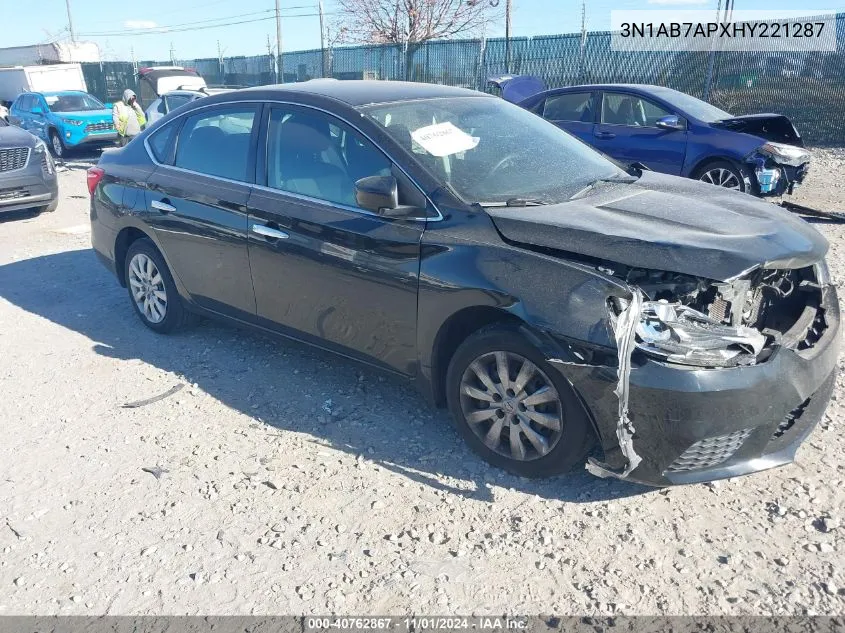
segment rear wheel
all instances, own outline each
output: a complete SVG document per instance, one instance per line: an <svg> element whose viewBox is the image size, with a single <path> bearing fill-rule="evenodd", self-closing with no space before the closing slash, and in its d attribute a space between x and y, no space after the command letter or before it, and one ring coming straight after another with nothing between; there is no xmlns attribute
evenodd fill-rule
<svg viewBox="0 0 845 633"><path fill-rule="evenodd" d="M67 154L67 150L60 136L56 130L51 130L49 135L50 139L50 146L52 152L56 158L62 158Z"/></svg>
<svg viewBox="0 0 845 633"><path fill-rule="evenodd" d="M185 312L170 272L163 258L150 239L143 238L131 243L127 253L125 263L125 278L129 296L136 313L147 327L159 333L171 333L182 325L185 319Z"/></svg>
<svg viewBox="0 0 845 633"><path fill-rule="evenodd" d="M741 171L734 165L727 161L715 161L706 165L699 170L697 178L704 182L725 188L745 192L746 190L745 182Z"/></svg>
<svg viewBox="0 0 845 633"><path fill-rule="evenodd" d="M583 459L592 435L587 416L569 384L546 362L544 357L513 327L497 325L481 330L468 338L456 351L447 372L447 398L451 414L460 433L473 449L490 463L521 476L534 477L550 476L567 471Z"/></svg>

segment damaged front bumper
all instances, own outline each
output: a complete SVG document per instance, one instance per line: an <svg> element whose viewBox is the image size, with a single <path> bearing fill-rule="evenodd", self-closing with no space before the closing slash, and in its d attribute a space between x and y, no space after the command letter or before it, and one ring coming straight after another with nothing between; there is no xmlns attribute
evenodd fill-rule
<svg viewBox="0 0 845 633"><path fill-rule="evenodd" d="M799 147L789 148L792 153L784 155L768 150L767 146L779 144L767 144L750 154L746 159L746 168L743 173L746 181L746 189L761 197L778 196L793 193L795 187L803 182L810 170L810 153Z"/></svg>
<svg viewBox="0 0 845 633"><path fill-rule="evenodd" d="M604 452L603 462L592 461L587 469L600 476L613 476L655 486L701 482L741 475L791 463L798 448L823 415L834 386L839 345L839 305L834 286L824 286L818 312L823 315L825 328L809 347L795 343L806 334L790 329L764 362L749 366L703 368L667 363L636 350L632 355L624 412L619 392L620 377L616 367L570 363L556 358L550 361L574 386L591 415ZM806 329L806 321L794 327Z"/></svg>

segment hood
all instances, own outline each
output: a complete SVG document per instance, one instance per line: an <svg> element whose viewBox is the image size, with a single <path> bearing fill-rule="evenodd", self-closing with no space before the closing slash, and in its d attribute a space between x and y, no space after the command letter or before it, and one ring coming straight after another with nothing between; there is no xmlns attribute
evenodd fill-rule
<svg viewBox="0 0 845 633"><path fill-rule="evenodd" d="M80 111L57 112L53 114L63 119L81 120L87 122L98 122L112 119L112 114L111 110L104 109L100 110Z"/></svg>
<svg viewBox="0 0 845 633"><path fill-rule="evenodd" d="M719 128L752 135L769 141L782 143L804 147L803 141L789 118L783 115L775 114L753 114L751 115L739 116L710 123L711 127Z"/></svg>
<svg viewBox="0 0 845 633"><path fill-rule="evenodd" d="M807 266L823 259L829 244L811 225L781 208L748 195L687 179L645 172L635 184L602 184L585 197L554 205L530 207L486 209L498 230L507 240L529 246L544 247L641 268L682 273L722 281L730 280L755 267L790 268Z"/></svg>
<svg viewBox="0 0 845 633"><path fill-rule="evenodd" d="M34 147L37 141L36 137L21 128L14 126L5 126L0 128L0 149L12 147Z"/></svg>

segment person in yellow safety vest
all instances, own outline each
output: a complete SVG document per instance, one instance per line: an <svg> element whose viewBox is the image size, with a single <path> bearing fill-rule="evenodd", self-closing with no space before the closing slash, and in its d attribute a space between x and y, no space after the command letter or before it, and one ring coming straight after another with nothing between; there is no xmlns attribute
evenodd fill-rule
<svg viewBox="0 0 845 633"><path fill-rule="evenodd" d="M130 89L126 89L123 93L122 101L115 103L113 110L113 122L118 135L118 146L123 147L136 136L140 133L146 123L146 119L143 111L137 101L135 93Z"/></svg>

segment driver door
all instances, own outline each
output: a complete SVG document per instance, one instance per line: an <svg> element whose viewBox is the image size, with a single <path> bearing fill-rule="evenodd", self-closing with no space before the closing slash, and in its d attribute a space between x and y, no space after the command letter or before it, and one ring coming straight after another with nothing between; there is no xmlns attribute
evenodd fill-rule
<svg viewBox="0 0 845 633"><path fill-rule="evenodd" d="M687 131L662 129L656 126L656 120L675 113L635 93L613 92L605 91L602 96L599 121L594 128L594 139L590 142L596 148L623 163L641 162L651 170L679 176L684 163L687 144Z"/></svg>
<svg viewBox="0 0 845 633"><path fill-rule="evenodd" d="M401 373L410 375L416 363L417 300L420 258L420 240L425 227L425 219L386 218L356 206L354 184L360 177L398 174L385 154L349 125L325 113L303 106L266 107L259 150L257 183L248 203L249 223L248 251L259 320L269 327ZM400 183L400 203L404 189Z"/></svg>

